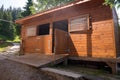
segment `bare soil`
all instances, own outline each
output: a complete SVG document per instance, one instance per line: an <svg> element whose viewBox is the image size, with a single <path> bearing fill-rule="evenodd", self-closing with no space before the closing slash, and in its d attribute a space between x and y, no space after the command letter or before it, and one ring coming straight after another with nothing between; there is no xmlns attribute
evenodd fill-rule
<svg viewBox="0 0 120 80"><path fill-rule="evenodd" d="M0 62L0 80L48 80L46 76L45 75L44 76L42 72L37 69L30 66L18 63L4 59L1 59Z"/></svg>

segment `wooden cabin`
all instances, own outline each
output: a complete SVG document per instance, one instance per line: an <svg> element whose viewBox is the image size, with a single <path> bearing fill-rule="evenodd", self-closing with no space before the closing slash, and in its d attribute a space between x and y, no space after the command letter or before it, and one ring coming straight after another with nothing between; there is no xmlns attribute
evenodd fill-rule
<svg viewBox="0 0 120 80"><path fill-rule="evenodd" d="M105 0L78 0L80 1L73 2L66 5L61 6L39 13L20 19L16 20L16 24L17 23L22 25L21 36L22 45L21 47L24 54L32 54L36 53L45 54L69 54L71 59L75 59L97 61L105 61L106 62L115 69L116 63L116 61L114 62L115 64L109 63L109 59L112 62L115 58L115 61L120 55L120 36L118 27L117 22L117 18L116 13L114 9L112 9L108 6L103 5L104 1Z"/></svg>

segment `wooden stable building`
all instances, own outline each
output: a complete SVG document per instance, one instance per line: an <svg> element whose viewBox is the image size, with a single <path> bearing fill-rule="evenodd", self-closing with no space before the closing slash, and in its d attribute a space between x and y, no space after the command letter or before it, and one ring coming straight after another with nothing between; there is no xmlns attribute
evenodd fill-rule
<svg viewBox="0 0 120 80"><path fill-rule="evenodd" d="M116 13L114 9L112 9L108 6L103 5L104 1L105 0L77 0L77 1L70 3L66 5L60 6L46 11L39 13L20 19L16 20L16 24L17 23L22 25L21 36L22 46L21 44L21 49L24 54L28 54L32 53L32 54L36 53L45 54L69 54L70 58L73 59L80 60L99 61L103 61L107 63L112 69L115 73L117 59L120 55L120 39L119 28L117 24L117 18Z"/></svg>

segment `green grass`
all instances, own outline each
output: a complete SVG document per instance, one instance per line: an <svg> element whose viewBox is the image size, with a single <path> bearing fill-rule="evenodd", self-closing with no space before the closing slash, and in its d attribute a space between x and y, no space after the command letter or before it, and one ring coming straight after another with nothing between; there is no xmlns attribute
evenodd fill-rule
<svg viewBox="0 0 120 80"><path fill-rule="evenodd" d="M20 42L20 37L18 36L16 36L14 40L11 40L7 39L7 37L0 35L0 40L3 40L5 42L1 43L0 44L0 52L5 51L6 47L10 46L10 43L15 42Z"/></svg>
<svg viewBox="0 0 120 80"><path fill-rule="evenodd" d="M17 35L13 41L14 42L20 42L20 37L18 36Z"/></svg>
<svg viewBox="0 0 120 80"><path fill-rule="evenodd" d="M4 36L0 35L0 40L5 40L8 39Z"/></svg>
<svg viewBox="0 0 120 80"><path fill-rule="evenodd" d="M20 37L18 36L16 36L14 40L7 40L7 42L20 42Z"/></svg>
<svg viewBox="0 0 120 80"><path fill-rule="evenodd" d="M20 42L20 36L15 36L14 40L11 40L4 36L0 35L0 40L3 40L7 42Z"/></svg>
<svg viewBox="0 0 120 80"><path fill-rule="evenodd" d="M111 79L116 80L120 80L120 75L119 74L115 75L110 74L109 72L102 69L99 69L89 68L79 65L75 65L69 64L66 66L62 65L50 66L50 67L58 69L67 71L71 71L79 74L89 76L87 75L100 78L104 78L104 80L113 80Z"/></svg>
<svg viewBox="0 0 120 80"><path fill-rule="evenodd" d="M11 44L7 43L1 43L0 46L0 52L5 51L6 47L7 47Z"/></svg>
<svg viewBox="0 0 120 80"><path fill-rule="evenodd" d="M82 72L82 74L91 75L97 76L97 75L109 73L101 69L97 69L89 68L79 65L73 65L69 64L66 66L63 65L55 66L52 67L60 69L70 70L81 74Z"/></svg>

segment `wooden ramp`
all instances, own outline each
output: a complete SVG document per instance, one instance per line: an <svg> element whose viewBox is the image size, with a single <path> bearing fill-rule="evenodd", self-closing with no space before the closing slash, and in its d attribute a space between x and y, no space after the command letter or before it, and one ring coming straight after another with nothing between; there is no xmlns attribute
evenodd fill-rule
<svg viewBox="0 0 120 80"><path fill-rule="evenodd" d="M18 62L32 66L37 68L46 66L52 64L57 64L64 61L68 58L68 54L62 54L56 55L52 55L38 54L26 54L28 55L19 56L9 57L6 59Z"/></svg>

